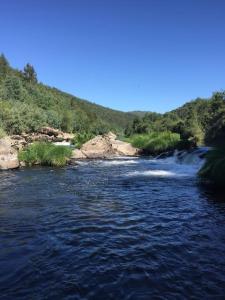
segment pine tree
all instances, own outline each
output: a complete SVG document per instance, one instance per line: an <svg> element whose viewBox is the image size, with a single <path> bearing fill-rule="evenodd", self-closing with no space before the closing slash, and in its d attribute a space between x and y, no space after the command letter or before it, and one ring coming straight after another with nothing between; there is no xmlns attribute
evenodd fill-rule
<svg viewBox="0 0 225 300"><path fill-rule="evenodd" d="M25 80L26 80L31 83L37 83L37 75L33 66L28 63L24 68L24 72L23 73Z"/></svg>
<svg viewBox="0 0 225 300"><path fill-rule="evenodd" d="M7 60L4 55L5 54L1 54L0 57L0 80L6 77L7 74L10 68L9 64Z"/></svg>

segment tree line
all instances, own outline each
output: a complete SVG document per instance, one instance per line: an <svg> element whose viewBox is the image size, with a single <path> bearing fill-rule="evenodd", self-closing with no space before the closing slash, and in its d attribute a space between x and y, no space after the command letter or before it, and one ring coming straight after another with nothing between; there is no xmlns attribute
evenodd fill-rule
<svg viewBox="0 0 225 300"><path fill-rule="evenodd" d="M198 98L195 100L187 103L181 107L165 114L160 114L152 112L147 113L142 117L136 117L132 123L125 128L125 135L129 137L136 134L148 134L154 132L162 132L167 131L179 134L184 145L221 145L225 143L225 92L215 92L210 99L204 99Z"/></svg>
<svg viewBox="0 0 225 300"><path fill-rule="evenodd" d="M96 104L78 98L69 94L62 92L55 88L50 87L38 82L37 74L33 66L28 63L21 71L11 67L3 53L0 57L0 133L5 132L8 134L19 134L23 132L34 132L43 126L50 126L68 132L77 132L83 134L89 133L89 135L101 134L111 130L121 133L126 126L133 121L134 117L132 114L122 112L106 108Z"/></svg>
<svg viewBox="0 0 225 300"><path fill-rule="evenodd" d="M75 132L88 137L106 132L112 130L127 137L138 134L148 134L156 132L170 132L179 134L184 146L200 144L213 145L219 145L224 143L225 139L225 92L215 92L210 99L204 99L198 98L195 100L187 103L181 107L165 114L150 112L144 114L139 112L135 113L126 113L106 108L96 104L81 99L38 82L37 74L33 66L28 63L21 71L11 67L3 53L0 57L0 136L5 132L8 134L19 134L23 132L35 132L41 127L47 125L68 132Z"/></svg>

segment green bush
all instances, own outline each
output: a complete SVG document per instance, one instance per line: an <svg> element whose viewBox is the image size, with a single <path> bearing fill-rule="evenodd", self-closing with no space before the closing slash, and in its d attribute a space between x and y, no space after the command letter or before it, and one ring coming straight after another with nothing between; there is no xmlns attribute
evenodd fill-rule
<svg viewBox="0 0 225 300"><path fill-rule="evenodd" d="M180 135L176 133L166 132L152 132L154 133L139 135L135 135L127 139L127 141L131 143L133 146L141 149L145 152L151 154L159 154L159 153L175 149L178 145L180 141Z"/></svg>
<svg viewBox="0 0 225 300"><path fill-rule="evenodd" d="M90 133L86 132L88 133L80 133L76 134L72 141L72 144L75 145L76 148L80 149L84 143L88 141L94 137L94 135Z"/></svg>
<svg viewBox="0 0 225 300"><path fill-rule="evenodd" d="M205 180L210 182L219 187L225 187L225 146L222 146L224 147L214 149L209 151L206 156L206 160L203 166L200 170L198 174L200 178L204 181Z"/></svg>
<svg viewBox="0 0 225 300"><path fill-rule="evenodd" d="M71 156L72 152L72 149L68 147L64 146L57 146L53 144L44 142L37 142L35 143L30 145L25 149L19 152L19 160L25 162L28 166L39 164L39 165L54 166L60 167L66 165L67 162Z"/></svg>

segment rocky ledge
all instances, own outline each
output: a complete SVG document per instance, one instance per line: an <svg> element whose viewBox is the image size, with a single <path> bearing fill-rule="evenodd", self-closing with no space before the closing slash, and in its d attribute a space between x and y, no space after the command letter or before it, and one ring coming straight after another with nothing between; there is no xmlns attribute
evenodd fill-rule
<svg viewBox="0 0 225 300"><path fill-rule="evenodd" d="M12 147L13 147L18 150L25 147L28 144L38 141L49 142L58 143L69 142L74 138L74 134L72 134L60 131L60 130L49 127L42 127L38 132L30 133L23 133L20 135L14 135L10 136Z"/></svg>
<svg viewBox="0 0 225 300"><path fill-rule="evenodd" d="M5 137L5 138L0 139L0 170L14 169L19 167L18 153L17 152L12 146L12 141L9 137Z"/></svg>
<svg viewBox="0 0 225 300"><path fill-rule="evenodd" d="M18 151L23 148L27 145L33 142L38 141L44 141L53 142L57 144L57 142L70 142L74 135L68 134L49 127L46 127L41 129L38 133L25 134L7 137L0 139L0 170L14 169L19 167L20 165L18 158ZM72 162L77 159L106 159L111 158L117 156L138 156L140 153L140 149L134 148L131 144L115 139L118 137L110 131L108 134L103 135L99 135L84 144L81 149L77 149L73 150L71 161Z"/></svg>
<svg viewBox="0 0 225 300"><path fill-rule="evenodd" d="M56 129L49 127L42 127L38 132L32 133L23 133L20 135L14 135L5 137L0 140L0 170L14 169L19 167L20 165L18 158L18 151L23 148L27 146L27 145L36 141L40 141L57 143L62 144L67 142L69 143L73 138L75 134L66 133Z"/></svg>
<svg viewBox="0 0 225 300"><path fill-rule="evenodd" d="M74 149L72 159L90 159L101 158L99 159L109 158L117 156L138 156L140 151L139 149L135 148L130 144L116 139L117 137L116 135L111 132L107 134L103 135L99 135L82 145L81 149Z"/></svg>

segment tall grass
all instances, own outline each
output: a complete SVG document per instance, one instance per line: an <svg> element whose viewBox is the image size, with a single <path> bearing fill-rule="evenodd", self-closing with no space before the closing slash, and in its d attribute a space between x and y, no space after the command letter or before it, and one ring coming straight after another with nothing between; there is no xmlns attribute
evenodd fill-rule
<svg viewBox="0 0 225 300"><path fill-rule="evenodd" d="M225 188L225 146L222 146L224 147L214 149L209 151L206 156L206 160L204 165L203 166L200 170L198 174L199 175L201 179L206 180L212 183L216 186Z"/></svg>
<svg viewBox="0 0 225 300"><path fill-rule="evenodd" d="M40 164L38 165L55 166L60 167L66 165L67 161L68 161L72 154L72 150L68 147L64 146L56 146L56 145L44 142L37 142L35 143L30 145L25 149L20 151L18 156L19 160L25 162L25 164L30 166L33 165Z"/></svg>
<svg viewBox="0 0 225 300"><path fill-rule="evenodd" d="M149 134L145 134L135 135L127 139L128 143L129 142L135 147L142 149L144 152L152 154L158 154L167 151L175 149L179 144L180 140L180 135L176 133L172 133L167 131L165 132L153 132Z"/></svg>

